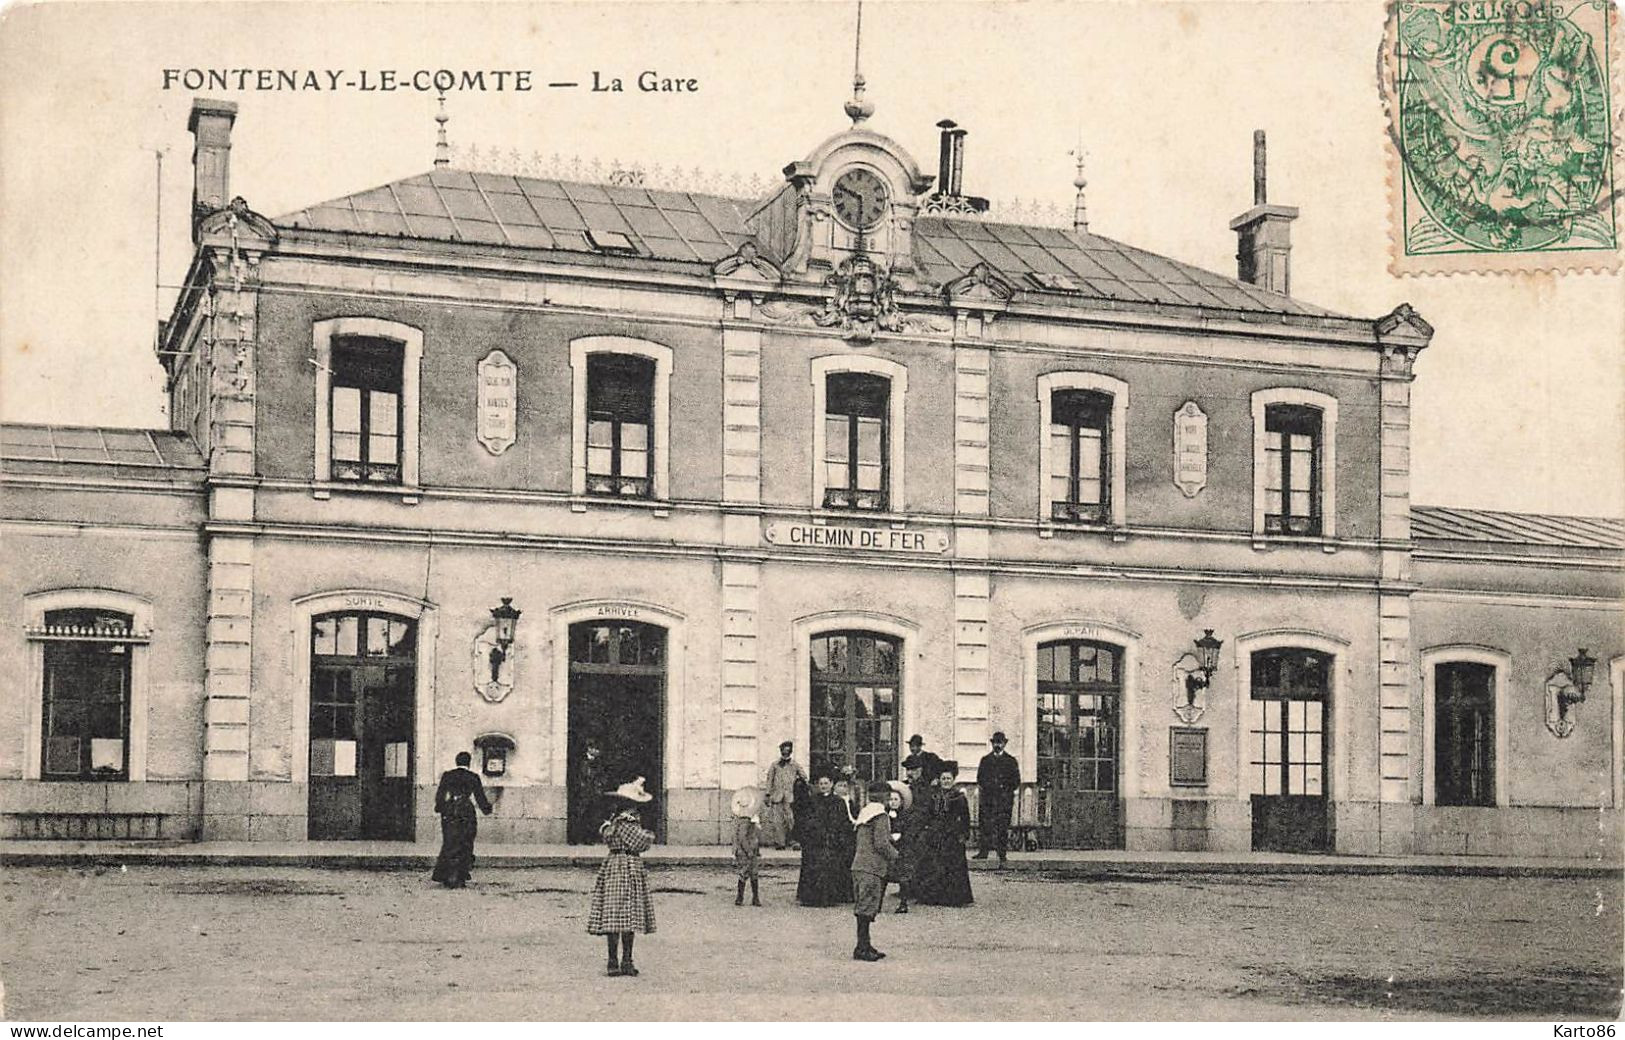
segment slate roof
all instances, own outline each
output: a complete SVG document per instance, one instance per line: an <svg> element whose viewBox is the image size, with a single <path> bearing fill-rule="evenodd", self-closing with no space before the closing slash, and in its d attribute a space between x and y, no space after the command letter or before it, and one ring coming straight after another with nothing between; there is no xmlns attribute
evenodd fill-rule
<svg viewBox="0 0 1625 1040"><path fill-rule="evenodd" d="M1434 506L1413 506L1411 517L1412 536L1417 540L1443 540L1535 546L1545 546L1613 550L1625 548L1625 520L1614 518L1570 517Z"/></svg>
<svg viewBox="0 0 1625 1040"><path fill-rule="evenodd" d="M188 435L177 431L38 424L0 423L0 457L7 472L56 472L66 464L115 466L151 471L154 475L175 476L174 471L204 471L206 461Z"/></svg>
<svg viewBox="0 0 1625 1040"><path fill-rule="evenodd" d="M282 227L625 256L708 264L731 255L754 234L746 218L759 205L755 200L442 168L296 211L273 221ZM934 216L918 218L915 224L916 259L927 279L944 284L984 261L1023 292L1121 303L1319 317L1336 315L1293 298L1094 235L1066 229Z"/></svg>

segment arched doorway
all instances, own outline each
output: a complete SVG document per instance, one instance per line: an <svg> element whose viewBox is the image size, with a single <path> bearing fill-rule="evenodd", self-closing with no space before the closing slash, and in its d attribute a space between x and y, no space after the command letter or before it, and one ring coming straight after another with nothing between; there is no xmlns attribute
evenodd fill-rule
<svg viewBox="0 0 1625 1040"><path fill-rule="evenodd" d="M1328 849L1327 811L1328 719L1333 655L1321 651L1294 647L1261 650L1251 653L1249 701L1245 707L1247 767L1255 771L1252 805L1252 846L1254 850L1314 852Z"/></svg>
<svg viewBox="0 0 1625 1040"><path fill-rule="evenodd" d="M568 811L572 819L599 811L603 791L593 792L583 787L581 772L589 741L601 751L603 787L612 787L642 775L646 790L658 798L664 793L664 722L668 649L667 630L661 626L630 620L596 619L569 625L568 724ZM644 816L644 824L655 830L659 841L665 838L665 807L661 799Z"/></svg>
<svg viewBox="0 0 1625 1040"><path fill-rule="evenodd" d="M896 780L899 762L901 710L901 640L876 632L853 630L821 633L810 638L809 764L814 775L827 771L836 776L843 766L851 766L858 781Z"/></svg>
<svg viewBox="0 0 1625 1040"><path fill-rule="evenodd" d="M366 610L318 614L311 618L311 646L308 763L308 837L313 840L413 840L417 622L409 618Z"/></svg>
<svg viewBox="0 0 1625 1040"><path fill-rule="evenodd" d="M1123 844L1121 816L1121 727L1124 653L1120 646L1086 639L1070 639L1041 643L1037 649L1036 777L1040 788L1049 792L1053 825L1052 840L1063 848L1121 848Z"/></svg>

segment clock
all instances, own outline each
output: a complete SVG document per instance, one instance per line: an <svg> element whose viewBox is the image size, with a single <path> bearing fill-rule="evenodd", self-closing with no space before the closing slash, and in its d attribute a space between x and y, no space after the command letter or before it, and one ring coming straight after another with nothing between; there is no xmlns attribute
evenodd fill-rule
<svg viewBox="0 0 1625 1040"><path fill-rule="evenodd" d="M836 214L844 223L858 230L868 230L878 225L886 213L888 194L884 183L880 177L869 169L859 167L848 170L836 180L833 190L833 201Z"/></svg>

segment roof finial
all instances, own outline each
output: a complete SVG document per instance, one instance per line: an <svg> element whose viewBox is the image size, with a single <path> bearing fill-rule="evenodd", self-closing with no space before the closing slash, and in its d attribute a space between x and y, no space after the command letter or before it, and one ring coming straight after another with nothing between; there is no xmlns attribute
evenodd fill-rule
<svg viewBox="0 0 1625 1040"><path fill-rule="evenodd" d="M858 0L855 39L853 87L853 97L844 106L844 111L855 126L873 114L875 107L873 103L864 99L866 80L861 71L861 48L862 0Z"/></svg>
<svg viewBox="0 0 1625 1040"><path fill-rule="evenodd" d="M1088 221L1085 196L1087 181L1084 174L1084 152L1080 130L1078 147L1068 152L1076 159L1076 172L1073 184L1076 190L1073 224L1074 232L1088 233Z"/></svg>
<svg viewBox="0 0 1625 1040"><path fill-rule="evenodd" d="M438 97L438 112L434 118L438 125L435 152L434 167L448 167L450 163L450 151L445 124L450 120L446 110L446 96L443 90Z"/></svg>

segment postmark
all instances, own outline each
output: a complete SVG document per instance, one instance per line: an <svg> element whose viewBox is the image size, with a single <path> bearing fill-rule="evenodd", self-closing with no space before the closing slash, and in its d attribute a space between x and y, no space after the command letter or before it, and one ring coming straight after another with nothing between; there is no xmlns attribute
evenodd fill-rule
<svg viewBox="0 0 1625 1040"><path fill-rule="evenodd" d="M1396 274L1554 270L1617 270L1622 260L1618 178L1622 167L1618 118L1618 9L1604 0L1402 0L1391 5L1378 69L1388 113L1392 268Z"/></svg>

